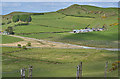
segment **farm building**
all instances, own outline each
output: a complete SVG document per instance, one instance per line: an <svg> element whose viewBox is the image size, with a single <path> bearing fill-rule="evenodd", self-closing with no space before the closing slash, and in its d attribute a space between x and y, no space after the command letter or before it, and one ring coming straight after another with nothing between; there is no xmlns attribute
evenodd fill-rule
<svg viewBox="0 0 120 79"><path fill-rule="evenodd" d="M91 28L93 29L87 28L89 29L83 29L77 30L73 30L73 33L83 33L88 32L99 31L103 31L105 29L101 28Z"/></svg>
<svg viewBox="0 0 120 79"><path fill-rule="evenodd" d="M10 34L6 31L2 31L4 32L0 31L0 34L4 35L8 35Z"/></svg>

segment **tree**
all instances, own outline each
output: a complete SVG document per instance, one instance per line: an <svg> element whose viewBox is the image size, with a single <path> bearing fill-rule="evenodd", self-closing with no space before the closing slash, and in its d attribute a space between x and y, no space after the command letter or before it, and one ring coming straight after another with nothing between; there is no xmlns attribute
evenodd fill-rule
<svg viewBox="0 0 120 79"><path fill-rule="evenodd" d="M14 34L13 29L12 27L9 27L5 30L10 34Z"/></svg>
<svg viewBox="0 0 120 79"><path fill-rule="evenodd" d="M27 22L31 22L32 20L31 16L26 14L27 15L14 15L12 18L13 22L19 22L17 21Z"/></svg>
<svg viewBox="0 0 120 79"><path fill-rule="evenodd" d="M31 22L32 20L31 16L29 16L29 18L28 22Z"/></svg>
<svg viewBox="0 0 120 79"><path fill-rule="evenodd" d="M13 22L18 22L19 20L19 15L14 15L12 18Z"/></svg>
<svg viewBox="0 0 120 79"><path fill-rule="evenodd" d="M30 15L20 15L19 19L21 20L19 21L27 22L31 22L32 19Z"/></svg>

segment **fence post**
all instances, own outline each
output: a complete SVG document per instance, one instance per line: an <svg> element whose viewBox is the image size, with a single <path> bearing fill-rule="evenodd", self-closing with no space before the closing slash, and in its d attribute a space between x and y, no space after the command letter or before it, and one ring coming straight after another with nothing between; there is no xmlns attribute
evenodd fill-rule
<svg viewBox="0 0 120 79"><path fill-rule="evenodd" d="M80 64L79 66L78 64L77 69L76 79L79 79L80 69Z"/></svg>
<svg viewBox="0 0 120 79"><path fill-rule="evenodd" d="M107 76L107 72L108 64L108 60L105 64L105 79Z"/></svg>
<svg viewBox="0 0 120 79"><path fill-rule="evenodd" d="M80 62L80 77L82 77L82 62Z"/></svg>
<svg viewBox="0 0 120 79"><path fill-rule="evenodd" d="M77 66L77 72L76 79L81 79L82 77L82 62L79 63L81 64Z"/></svg>
<svg viewBox="0 0 120 79"><path fill-rule="evenodd" d="M25 79L25 68L24 68L22 69L21 70L21 79Z"/></svg>
<svg viewBox="0 0 120 79"><path fill-rule="evenodd" d="M32 72L33 66L29 66L28 70L29 70L28 76L29 78L30 79L32 78Z"/></svg>
<svg viewBox="0 0 120 79"><path fill-rule="evenodd" d="M21 79L22 79L23 71L23 69L20 70L21 75Z"/></svg>

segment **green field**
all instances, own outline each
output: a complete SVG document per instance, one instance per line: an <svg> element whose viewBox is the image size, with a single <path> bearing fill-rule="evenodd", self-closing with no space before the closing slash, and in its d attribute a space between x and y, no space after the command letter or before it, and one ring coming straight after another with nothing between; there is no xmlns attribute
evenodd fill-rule
<svg viewBox="0 0 120 79"><path fill-rule="evenodd" d="M6 25L2 25L4 31L8 26L12 26L15 33L15 35L26 37L41 39L45 40L52 41L74 44L79 45L96 47L103 48L118 48L118 25L110 26L111 24L118 23L118 12L117 8L103 8L91 6L83 5L85 6L79 5L73 5L69 7L64 9L59 10L55 12L44 13L44 15L39 14L35 15L31 14L32 20L28 25L14 26L18 23L13 22ZM118 73L118 71L109 72L109 70L112 66L112 63L118 60L118 52L116 51L99 50L91 49L67 49L47 48L33 48L25 50L21 48L3 47L3 52L2 56L3 60L2 64L3 68L3 77L20 77L20 72L18 72L22 67L28 68L29 65L33 65L33 76L36 77L75 77L76 75L77 66L82 60L83 64L83 77L104 77L104 72L105 62L107 61L109 62L107 76L112 77L116 77ZM107 29L103 31L99 31L93 32L74 34L76 33L70 33L72 30L77 29L83 29L90 24L90 28L101 28L105 23ZM17 38L4 35L3 34L2 43L12 43L20 41L22 41L22 39ZM13 13L3 16L8 18L12 15L29 14L31 13L17 12L13 12ZM7 22L5 17L3 22ZM102 18L103 15L106 15L106 17ZM10 18L9 20L13 21ZM25 73L28 74L28 72ZM101 13L98 12L103 12Z"/></svg>
<svg viewBox="0 0 120 79"><path fill-rule="evenodd" d="M58 12L53 12L51 13L47 13L43 15L32 15L32 21L29 25L25 26L21 26L15 27L15 33L26 37L31 37L40 39L44 39L54 41L58 41L62 42L75 44L82 45L97 47L102 47L115 48L119 47L117 46L118 40L118 25L116 26L110 26L110 24L116 23L118 22L118 18L117 14L113 16L107 16L107 18L101 18L100 16L104 14L89 14L89 16L93 16L96 18L85 17L86 16L88 15L84 14L84 17L78 17L72 16L67 16L63 14L61 13L63 12L56 13ZM90 27L93 28L101 28L104 24L108 25L106 26L108 30L107 30L100 32L95 32L80 34L72 34L68 32L69 33L48 33L42 34L39 32L57 32L68 31L72 31L74 29L80 29L85 28L89 23L90 25ZM107 11L104 11L110 15L109 11L115 10L116 12L116 9L104 9ZM66 13L67 12L63 11L64 12L67 14L71 13L70 12ZM98 11L96 8L94 10ZM21 34L25 33L24 34L24 35ZM70 9L72 10L71 7Z"/></svg>
<svg viewBox="0 0 120 79"><path fill-rule="evenodd" d="M13 25L16 23L11 23L6 26L7 25L3 25L3 30L8 26L13 26L15 34L20 35L27 37L31 37L41 39L49 40L54 41L58 41L62 42L75 44L80 45L91 46L96 47L100 47L105 48L103 47L113 48L117 48L118 46L118 25L114 26L110 26L110 24L117 23L118 23L118 12L117 8L103 8L91 6L83 5L76 5L76 4L61 10L55 11L57 12L44 13L44 15L31 15L32 17L32 22L29 23L29 25L15 26ZM68 32L62 33L51 33L54 32L58 32L71 31L74 29L81 29L85 28L88 24L90 24L90 28L103 28L101 27L105 24L107 25L106 28L109 29L101 32L95 32L80 34L73 34ZM18 14L24 14L20 12L14 12L7 16ZM106 18L102 18L103 15L106 15ZM100 13L98 12L102 12L103 13ZM94 13L89 13L92 12Z"/></svg>
<svg viewBox="0 0 120 79"><path fill-rule="evenodd" d="M63 49L45 48L39 48L23 50L22 48L7 48L3 47L3 66L2 64L3 70L3 77L18 77L20 76L20 72L16 72L19 71L22 67L28 68L29 65L32 65L33 67L33 76L36 77L74 77L76 76L76 72L77 66L80 62L81 60L83 63L83 76L86 77L104 77L104 70L105 62L107 61L109 62L107 75L110 77L116 77L117 75L117 70L112 72L109 72L109 70L112 66L110 65L114 62L117 61L117 55L118 53L113 51L97 50L92 50L86 49L88 50L82 49ZM13 52L16 51L18 52ZM26 73L27 75L27 72Z"/></svg>
<svg viewBox="0 0 120 79"><path fill-rule="evenodd" d="M54 41L58 41L66 43L70 43L75 44L89 46L102 47L117 48L118 46L118 26L115 26L106 31L99 32L83 33L79 34L67 33L46 33L42 34L41 32L41 34L37 34L23 35L22 36L35 38L40 39L42 39Z"/></svg>
<svg viewBox="0 0 120 79"><path fill-rule="evenodd" d="M18 38L5 35L2 35L2 44L11 43L17 42L20 41L24 41L22 39Z"/></svg>

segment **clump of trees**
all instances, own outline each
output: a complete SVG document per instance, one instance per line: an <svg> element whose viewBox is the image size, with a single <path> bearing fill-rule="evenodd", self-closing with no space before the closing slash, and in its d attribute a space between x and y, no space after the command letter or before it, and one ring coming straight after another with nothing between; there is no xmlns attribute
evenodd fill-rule
<svg viewBox="0 0 120 79"><path fill-rule="evenodd" d="M5 23L2 23L2 25L5 25Z"/></svg>
<svg viewBox="0 0 120 79"><path fill-rule="evenodd" d="M12 18L13 22L19 22L17 21L27 22L31 22L32 20L31 16L29 15L14 15Z"/></svg>
<svg viewBox="0 0 120 79"><path fill-rule="evenodd" d="M19 20L19 15L14 15L12 18L13 22L18 22Z"/></svg>
<svg viewBox="0 0 120 79"><path fill-rule="evenodd" d="M10 34L14 34L13 29L13 27L7 27L6 31Z"/></svg>

